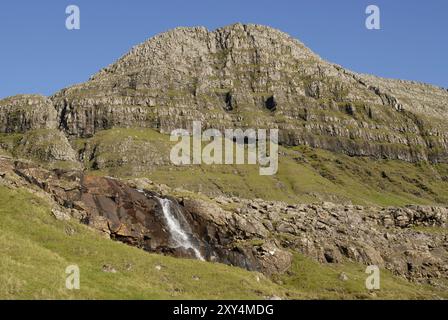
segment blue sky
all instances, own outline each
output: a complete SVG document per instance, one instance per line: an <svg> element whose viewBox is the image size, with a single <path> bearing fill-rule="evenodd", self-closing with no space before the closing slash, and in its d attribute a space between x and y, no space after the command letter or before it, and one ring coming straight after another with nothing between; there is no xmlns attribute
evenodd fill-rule
<svg viewBox="0 0 448 320"><path fill-rule="evenodd" d="M387 77L421 81L448 88L448 1L444 0L339 0L225 0L221 1L209 0L107 0L39 0L2 0L0 6L0 97L23 93L38 93L50 95L67 86L84 81L103 67L112 63L135 45L156 34L178 26L193 26L202 25L212 30L218 27L238 22L264 24L280 29L299 39L324 58L355 71ZM81 11L81 30L70 31L65 28L65 8L71 4L78 5ZM372 31L365 28L365 9L371 3L381 8L381 30Z"/></svg>

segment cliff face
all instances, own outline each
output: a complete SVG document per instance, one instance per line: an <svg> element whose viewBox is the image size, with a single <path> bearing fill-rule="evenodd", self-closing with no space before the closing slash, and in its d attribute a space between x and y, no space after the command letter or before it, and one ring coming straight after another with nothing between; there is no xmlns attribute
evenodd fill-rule
<svg viewBox="0 0 448 320"><path fill-rule="evenodd" d="M166 133L176 128L190 127L193 120L202 120L204 127L263 127L280 129L280 142L286 145L307 145L353 155L361 155L413 161L423 160L446 161L447 132L444 120L448 112L448 94L446 90L411 82L384 79L352 73L338 66L325 62L298 41L279 31L263 26L237 24L210 32L203 28L179 28L157 36L136 47L114 64L104 69L87 82L61 91L52 98L60 119L61 126L69 135L85 137L112 126L139 126L155 128Z"/></svg>
<svg viewBox="0 0 448 320"><path fill-rule="evenodd" d="M0 100L0 133L23 133L30 130L43 129L58 129L59 123L57 113L50 99L37 95L20 95Z"/></svg>
<svg viewBox="0 0 448 320"><path fill-rule="evenodd" d="M154 128L166 133L176 128L189 128L193 120L201 120L204 127L224 128L237 127L280 128L280 143L287 145L305 145L353 155L413 161L428 160L435 162L447 162L447 126L444 120L448 113L448 90L418 83L383 79L371 76L356 74L321 59L298 41L279 31L265 26L236 24L211 32L203 28L178 28L159 35L137 46L115 63L96 74L88 82L59 91L49 100L37 97L21 97L0 101L0 128L2 132L21 132L28 129L59 126L67 135L75 137L88 137L101 130L113 127L145 127ZM33 105L34 112L27 111ZM50 104L57 110L56 114Z"/></svg>

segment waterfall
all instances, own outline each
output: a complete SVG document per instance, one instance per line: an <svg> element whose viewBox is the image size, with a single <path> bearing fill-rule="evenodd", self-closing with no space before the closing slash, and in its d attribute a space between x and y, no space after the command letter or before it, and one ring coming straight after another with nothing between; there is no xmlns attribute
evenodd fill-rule
<svg viewBox="0 0 448 320"><path fill-rule="evenodd" d="M182 247L186 249L192 249L194 252L197 259L201 260L205 260L196 245L191 242L191 237L188 235L192 233L188 223L182 213L180 209L169 199L165 199L157 198L160 203L162 207L162 211L167 224L171 237L173 241L178 247Z"/></svg>

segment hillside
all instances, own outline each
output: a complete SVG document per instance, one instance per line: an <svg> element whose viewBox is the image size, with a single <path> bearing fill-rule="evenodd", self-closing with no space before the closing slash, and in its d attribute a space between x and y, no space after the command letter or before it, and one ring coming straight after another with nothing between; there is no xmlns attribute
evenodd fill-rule
<svg viewBox="0 0 448 320"><path fill-rule="evenodd" d="M319 298L364 299L374 298L391 299L417 299L448 298L445 291L427 285L413 284L382 269L382 290L371 294L364 287L364 266L347 261L336 264L321 265L313 260L297 253L287 274L267 277L258 272L251 272L217 263L175 258L158 254L150 254L140 249L107 239L103 233L79 223L76 218L63 217L55 218L54 209L59 207L48 193L7 169L8 160L3 158L0 173L0 224L1 228L0 243L0 298L5 299L268 299L276 297L284 299L314 299ZM79 265L81 272L81 290L70 291L65 288L65 268L73 264ZM348 280L340 280L341 272L347 276Z"/></svg>
<svg viewBox="0 0 448 320"><path fill-rule="evenodd" d="M278 30L263 26L235 24L212 31L202 28L178 28L156 36L133 48L130 52L83 83L62 90L49 97L24 94L0 100L0 207L2 298L273 298L446 298L448 282L448 156L448 90L415 82L387 79L355 73L320 58L299 41ZM191 129L193 121L201 121L203 128L279 128L279 170L275 176L261 176L255 165L204 165L174 166L170 161L170 131L180 128ZM79 292L68 292L61 286L66 264L77 263L85 270L86 286ZM382 290L370 292L364 288L365 266L375 264L382 268ZM182 230L173 234L172 217ZM178 245L183 238L189 245Z"/></svg>

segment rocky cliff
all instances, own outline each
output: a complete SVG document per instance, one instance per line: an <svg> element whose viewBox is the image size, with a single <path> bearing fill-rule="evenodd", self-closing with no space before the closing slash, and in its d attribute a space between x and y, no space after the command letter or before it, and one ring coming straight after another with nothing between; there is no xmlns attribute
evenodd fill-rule
<svg viewBox="0 0 448 320"><path fill-rule="evenodd" d="M42 129L57 129L59 125L59 118L57 117L57 113L50 99L37 95L21 95L0 100L0 132L5 133L23 133L31 130Z"/></svg>
<svg viewBox="0 0 448 320"><path fill-rule="evenodd" d="M448 112L448 90L413 82L385 79L353 73L339 66L324 61L298 41L279 31L265 26L236 24L210 32L204 28L178 28L154 37L134 48L115 63L101 71L85 83L62 90L49 99L39 97L19 96L0 101L0 129L4 132L21 132L31 129L57 126L71 137L88 137L101 130L113 127L149 127L167 133L176 128L189 128L193 120L202 120L204 127L263 127L280 129L280 143L287 145L305 145L353 155L413 161L427 160L444 163L447 159L447 128L445 118Z"/></svg>

